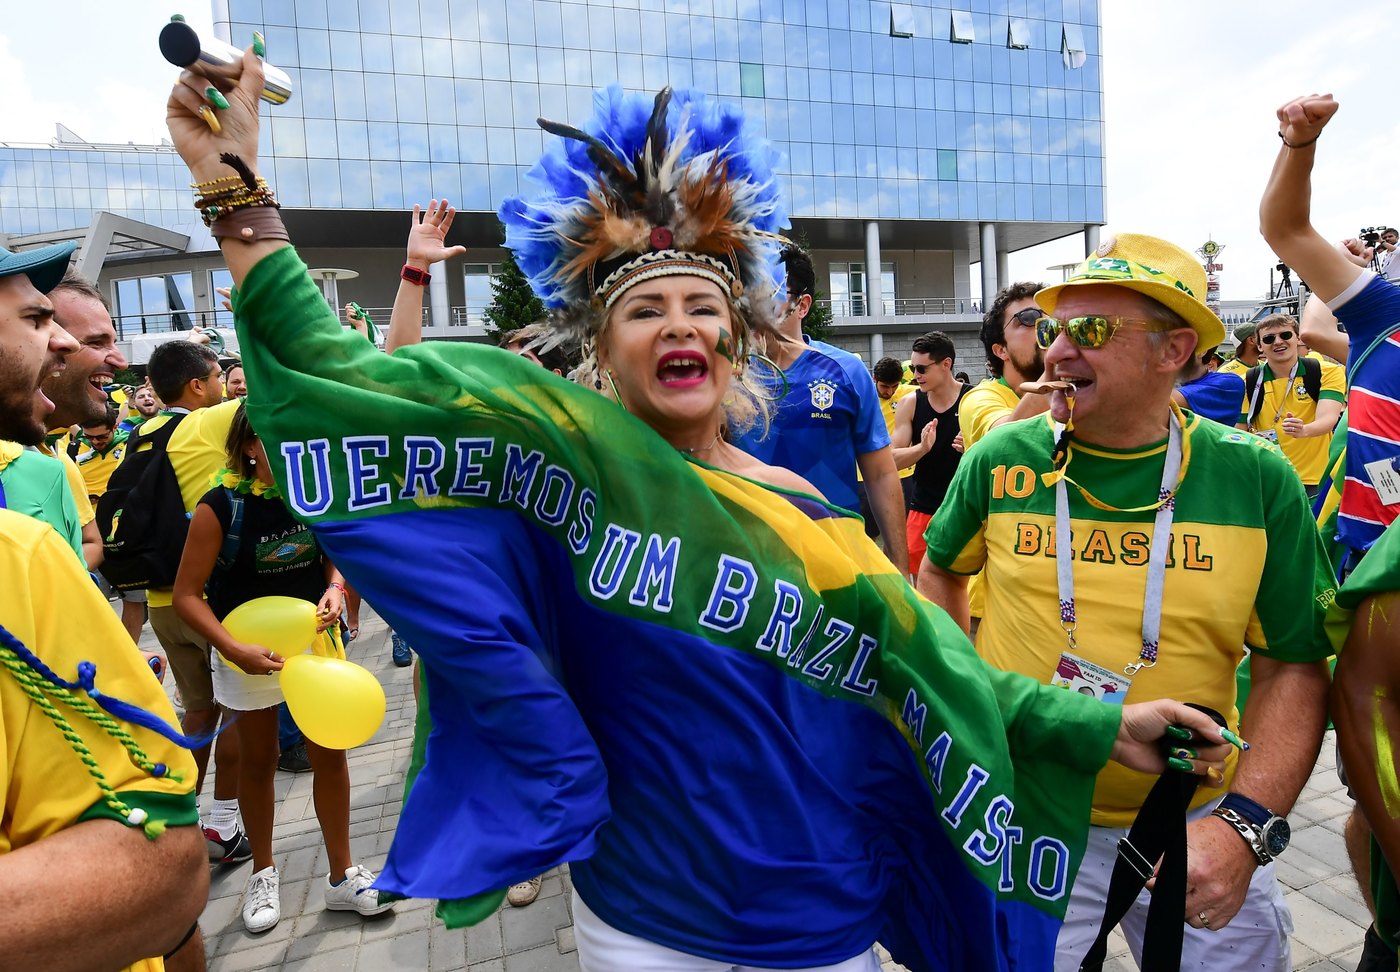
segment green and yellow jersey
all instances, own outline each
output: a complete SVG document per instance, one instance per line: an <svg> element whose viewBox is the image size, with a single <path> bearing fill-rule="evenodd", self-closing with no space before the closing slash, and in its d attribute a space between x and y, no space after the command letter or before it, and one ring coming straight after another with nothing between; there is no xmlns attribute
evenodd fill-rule
<svg viewBox="0 0 1400 972"><path fill-rule="evenodd" d="M1332 578L1300 481L1276 447L1259 438L1182 412L1186 424L1183 455L1185 478L1177 495L1165 581L1159 661L1132 678L1128 703L1169 697L1211 706L1237 726L1234 674L1245 645L1270 657L1306 662L1329 654L1321 623L1334 592ZM1056 569L1055 490L1041 478L1052 470L1053 425L1048 417L1002 425L966 454L943 505L927 531L928 557L941 568L960 575L985 570L985 610L977 639L978 652L993 665L1048 682L1068 644L1060 622ZM1079 657L1116 672L1138 658L1154 511L1124 512L1097 508L1069 484ZM1153 504L1161 484L1166 438L1146 448L1121 452L1078 442L1071 446L1068 474L1104 504L1122 509ZM1099 776L1092 821L1097 826L1129 826L1154 779L1112 763ZM1195 803L1204 804L1217 794L1203 788Z"/></svg>

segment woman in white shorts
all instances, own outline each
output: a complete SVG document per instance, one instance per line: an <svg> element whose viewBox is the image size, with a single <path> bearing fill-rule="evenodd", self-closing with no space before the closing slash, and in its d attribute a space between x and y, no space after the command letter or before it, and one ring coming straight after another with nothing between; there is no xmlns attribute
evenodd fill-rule
<svg viewBox="0 0 1400 972"><path fill-rule="evenodd" d="M212 643L214 697L223 706L238 713L231 730L238 733L241 752L238 793L246 831L253 850L254 867L243 896L242 917L248 932L266 932L280 921L279 881L271 850L275 807L274 778L278 756L278 707L283 700L278 674L285 659L263 646L238 642L220 623L234 608L256 598L277 594L300 598L317 604L318 630L325 630L340 618L344 589L340 574L323 554L312 533L292 518L275 486L264 450L241 407L232 422L227 443L228 468L216 477L216 484L202 499L193 516L174 591L176 613ZM351 861L349 845L349 777L345 751L324 749L307 739L307 752L312 766L314 802L331 868L324 889L327 909L377 914L392 906L379 903L372 871Z"/></svg>

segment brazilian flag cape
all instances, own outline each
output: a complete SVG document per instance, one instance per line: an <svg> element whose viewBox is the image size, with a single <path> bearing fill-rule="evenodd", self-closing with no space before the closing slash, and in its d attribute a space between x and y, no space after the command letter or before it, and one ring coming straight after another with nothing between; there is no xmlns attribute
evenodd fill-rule
<svg viewBox="0 0 1400 972"><path fill-rule="evenodd" d="M423 658L433 728L378 887L405 896L463 900L570 862L576 893L613 927L689 953L752 966L797 967L842 962L880 941L910 969L1047 969L1087 833L1092 784L1116 737L1120 709L985 666L951 619L917 595L864 536L859 519L808 496L781 492L688 460L615 403L498 349L439 342L379 354L359 335L343 332L292 248L261 260L233 300L250 388L248 408L287 501L357 588Z"/></svg>

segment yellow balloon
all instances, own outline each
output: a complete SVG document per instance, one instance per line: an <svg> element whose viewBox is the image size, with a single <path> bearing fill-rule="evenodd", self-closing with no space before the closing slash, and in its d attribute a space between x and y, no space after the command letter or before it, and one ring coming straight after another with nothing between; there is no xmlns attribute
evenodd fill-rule
<svg viewBox="0 0 1400 972"><path fill-rule="evenodd" d="M324 748L346 750L362 744L371 739L382 723L386 710L386 698L382 687L373 674L363 667L342 659L310 654L299 654L287 658L280 675L282 690L293 718L307 738Z"/></svg>
<svg viewBox="0 0 1400 972"><path fill-rule="evenodd" d="M225 617L222 625L237 640L246 644L259 645L286 658L301 653L317 638L315 604L302 599L284 596L267 596L248 601L236 608Z"/></svg>

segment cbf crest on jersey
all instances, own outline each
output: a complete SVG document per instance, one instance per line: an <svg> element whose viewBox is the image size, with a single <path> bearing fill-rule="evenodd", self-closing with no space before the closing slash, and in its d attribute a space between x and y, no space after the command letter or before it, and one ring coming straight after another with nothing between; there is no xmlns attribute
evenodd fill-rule
<svg viewBox="0 0 1400 972"><path fill-rule="evenodd" d="M812 407L820 411L827 411L833 406L835 393L838 387L828 379L819 379L809 383Z"/></svg>
<svg viewBox="0 0 1400 972"><path fill-rule="evenodd" d="M1306 400L1310 397L1307 392L1303 379L1300 378L1295 381L1294 391L1295 397Z"/></svg>

